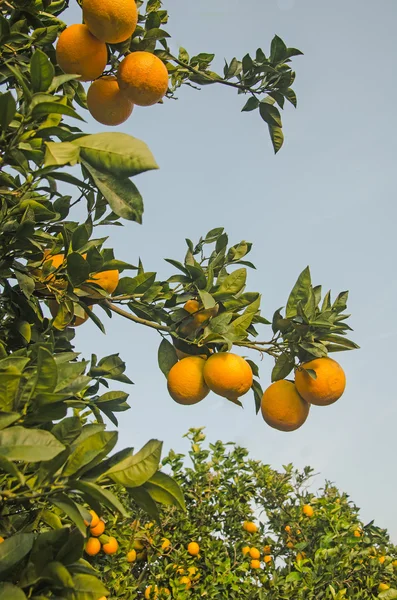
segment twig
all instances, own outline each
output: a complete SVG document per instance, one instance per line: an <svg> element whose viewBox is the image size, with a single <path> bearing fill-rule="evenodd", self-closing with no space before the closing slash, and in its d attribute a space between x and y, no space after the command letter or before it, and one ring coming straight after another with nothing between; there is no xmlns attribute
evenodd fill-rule
<svg viewBox="0 0 397 600"><path fill-rule="evenodd" d="M109 300L105 299L102 303L112 311L132 321L145 326L161 331L169 332L172 330L168 327L159 324L136 316L132 314L127 312L115 305L110 302Z"/></svg>

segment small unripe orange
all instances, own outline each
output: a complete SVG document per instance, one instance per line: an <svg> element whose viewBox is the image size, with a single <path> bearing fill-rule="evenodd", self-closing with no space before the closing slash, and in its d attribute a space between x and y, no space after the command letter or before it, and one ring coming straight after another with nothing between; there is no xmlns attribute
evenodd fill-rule
<svg viewBox="0 0 397 600"><path fill-rule="evenodd" d="M131 563L136 561L137 554L135 549L131 549L127 554L127 560L130 564Z"/></svg>

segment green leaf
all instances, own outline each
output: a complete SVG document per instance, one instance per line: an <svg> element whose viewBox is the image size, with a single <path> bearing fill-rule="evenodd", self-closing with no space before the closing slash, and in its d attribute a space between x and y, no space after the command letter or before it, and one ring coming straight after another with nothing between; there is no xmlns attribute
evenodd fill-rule
<svg viewBox="0 0 397 600"><path fill-rule="evenodd" d="M13 535L0 544L0 575L6 572L15 566L31 551L35 537L33 533L19 533L14 535Z"/></svg>
<svg viewBox="0 0 397 600"><path fill-rule="evenodd" d="M35 288L35 284L34 280L26 274L22 272L16 270L15 273L19 286L24 295L29 299L33 293Z"/></svg>
<svg viewBox="0 0 397 600"><path fill-rule="evenodd" d="M378 596L379 599L384 600L393 600L397 598L397 589L392 589L391 587L391 589L381 592Z"/></svg>
<svg viewBox="0 0 397 600"><path fill-rule="evenodd" d="M126 487L136 487L140 486L150 479L156 472L158 468L161 456L162 442L155 440L150 440L139 452L130 457L128 457L110 469L107 474L113 481Z"/></svg>
<svg viewBox="0 0 397 600"><path fill-rule="evenodd" d="M266 102L261 102L259 105L259 111L262 118L268 125L275 126L280 128L282 127L281 116L279 110L274 106Z"/></svg>
<svg viewBox="0 0 397 600"><path fill-rule="evenodd" d="M258 99L256 97L252 96L253 97L250 97L242 109L242 112L247 112L252 111L258 108L260 104Z"/></svg>
<svg viewBox="0 0 397 600"><path fill-rule="evenodd" d="M16 103L12 93L9 91L3 94L0 94L0 126L3 131L5 131L13 119L16 111Z"/></svg>
<svg viewBox="0 0 397 600"><path fill-rule="evenodd" d="M272 371L271 380L273 382L286 378L292 370L295 363L293 358L290 354L282 353L277 359Z"/></svg>
<svg viewBox="0 0 397 600"><path fill-rule="evenodd" d="M38 352L37 365L37 378L35 388L35 393L46 392L53 392L57 386L58 374L57 365L50 351L43 347L41 347Z"/></svg>
<svg viewBox="0 0 397 600"><path fill-rule="evenodd" d="M71 488L76 489L83 493L87 498L90 504L90 499L106 506L112 511L117 510L123 517L128 517L129 515L125 508L114 494L107 489L91 482L83 480L75 480L70 482Z"/></svg>
<svg viewBox="0 0 397 600"><path fill-rule="evenodd" d="M45 154L44 167L55 166L60 166L68 164L73 166L79 162L80 152L78 147L69 142L62 142L58 143L54 142L46 142L46 150Z"/></svg>
<svg viewBox="0 0 397 600"><path fill-rule="evenodd" d="M107 590L100 580L94 575L83 573L80 573L73 575L73 588L63 591L66 600L97 600L104 596L108 596Z"/></svg>
<svg viewBox="0 0 397 600"><path fill-rule="evenodd" d="M81 137L71 142L80 148L80 154L82 158L92 166L102 172L109 172L115 177L130 177L149 170L157 169L158 167L151 152L145 143L138 139L123 133L118 133L106 132Z"/></svg>
<svg viewBox="0 0 397 600"><path fill-rule="evenodd" d="M0 470L1 470L7 473L16 479L23 485L25 484L25 479L24 475L20 472L13 462L9 461L6 457L0 454Z"/></svg>
<svg viewBox="0 0 397 600"><path fill-rule="evenodd" d="M252 388L254 395L256 413L257 415L261 407L261 403L263 395L263 391L261 386L259 382L258 381L254 379L253 381Z"/></svg>
<svg viewBox="0 0 397 600"><path fill-rule="evenodd" d="M55 72L54 67L46 54L39 49L37 49L33 54L30 61L30 67L32 87L34 92L42 92L47 91L53 79Z"/></svg>
<svg viewBox="0 0 397 600"><path fill-rule="evenodd" d="M161 342L158 351L158 362L160 369L165 376L168 377L169 372L174 365L178 362L178 359L174 345L164 338Z"/></svg>
<svg viewBox="0 0 397 600"><path fill-rule="evenodd" d="M102 431L104 432L99 432L87 438L79 444L69 457L62 474L63 476L68 477L74 475L85 466L90 465L93 461L99 457L103 458L105 456L112 450L117 442L118 435L116 431L110 432Z"/></svg>
<svg viewBox="0 0 397 600"><path fill-rule="evenodd" d="M44 430L34 429L29 429L19 426L15 426L10 428L0 431L0 455L4 456L9 460L20 460L26 462L32 462L49 461L65 449L65 446L61 443L50 433Z"/></svg>
<svg viewBox="0 0 397 600"><path fill-rule="evenodd" d="M181 489L174 479L173 479L168 475L159 471L158 470L143 486L149 493L154 501L167 505L172 505L184 510L186 509L184 498Z"/></svg>
<svg viewBox="0 0 397 600"><path fill-rule="evenodd" d="M284 137L283 132L281 127L276 126L268 124L269 133L270 135L274 150L275 154L280 150L282 146L284 141Z"/></svg>
<svg viewBox="0 0 397 600"><path fill-rule="evenodd" d="M217 299L226 299L230 296L239 293L244 287L246 282L247 272L245 268L240 268L228 275L222 282L218 289L213 295Z"/></svg>
<svg viewBox="0 0 397 600"><path fill-rule="evenodd" d="M0 430L1 430L11 425L19 419L21 418L21 414L14 412L6 412L0 411ZM0 381L4 374L0 372ZM1 385L0 388L1 390Z"/></svg>
<svg viewBox="0 0 397 600"><path fill-rule="evenodd" d="M65 588L73 588L73 580L71 575L67 568L61 563L57 561L52 561L47 564L41 575L44 578L49 578L53 584L58 587Z"/></svg>
<svg viewBox="0 0 397 600"><path fill-rule="evenodd" d="M100 171L90 164L85 160L81 161L92 177L99 190L102 194L115 214L124 219L142 223L143 205L143 200L139 191L133 182L126 178L121 179L108 172L105 173Z"/></svg>
<svg viewBox="0 0 397 600"><path fill-rule="evenodd" d="M284 61L288 56L288 51L287 47L283 41L279 36L275 35L271 43L271 47L270 60L273 63L278 63Z"/></svg>
<svg viewBox="0 0 397 600"><path fill-rule="evenodd" d="M140 508L142 508L149 516L160 524L160 516L159 511L156 504L147 490L143 487L133 488L127 489L128 492Z"/></svg>
<svg viewBox="0 0 397 600"><path fill-rule="evenodd" d="M11 366L6 370L0 369L0 409L7 413L13 410L15 400L19 387L22 374L16 367Z"/></svg>
<svg viewBox="0 0 397 600"><path fill-rule="evenodd" d="M155 282L156 274L155 272L146 272L140 274L133 278L129 277L124 277L120 279L118 286L115 292L116 295L125 295L142 294L149 290L153 283Z"/></svg>
<svg viewBox="0 0 397 600"><path fill-rule="evenodd" d="M251 304L247 307L242 315L236 318L233 322L233 327L240 327L246 331L251 324L253 319L258 311L260 306L261 296L257 296L259 297Z"/></svg>
<svg viewBox="0 0 397 600"><path fill-rule="evenodd" d="M199 289L201 290L198 290L200 298L203 304L205 310L206 309L210 309L215 307L216 306L216 302L212 295L210 294L206 291Z"/></svg>
<svg viewBox="0 0 397 600"><path fill-rule="evenodd" d="M296 571L292 571L294 572L289 573L286 578L286 582L288 583L301 581L302 579L302 574Z"/></svg>
<svg viewBox="0 0 397 600"><path fill-rule="evenodd" d="M88 262L84 259L82 255L76 252L73 252L67 256L67 272L73 286L77 287L83 283L89 278L90 272L90 267Z"/></svg>
<svg viewBox="0 0 397 600"><path fill-rule="evenodd" d="M74 118L84 122L86 121L74 110L67 105L62 104L59 102L41 102L35 106L32 110L32 118L37 119L44 116L48 116L48 114L58 114Z"/></svg>
<svg viewBox="0 0 397 600"><path fill-rule="evenodd" d="M0 600L26 600L26 596L24 592L18 587L10 583L6 582L4 583L0 583Z"/></svg>
<svg viewBox="0 0 397 600"><path fill-rule="evenodd" d="M78 505L71 499L67 495L62 493L55 496L52 496L50 500L52 504L58 508L70 518L77 527L83 537L86 538L87 536L87 528L85 524L84 525L84 520L80 512Z"/></svg>
<svg viewBox="0 0 397 600"><path fill-rule="evenodd" d="M286 318L288 319L297 315L297 306L300 301L303 305L308 301L309 294L311 287L311 278L310 271L309 267L306 267L299 276L289 296L286 309Z"/></svg>

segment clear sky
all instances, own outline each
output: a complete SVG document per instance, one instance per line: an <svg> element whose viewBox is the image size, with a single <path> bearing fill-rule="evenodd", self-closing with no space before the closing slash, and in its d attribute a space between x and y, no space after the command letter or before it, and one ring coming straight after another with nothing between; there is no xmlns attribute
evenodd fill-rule
<svg viewBox="0 0 397 600"><path fill-rule="evenodd" d="M178 100L148 108L136 108L130 120L118 129L146 141L154 154L161 169L135 178L145 200L144 224L126 223L126 227L105 229L118 258L135 263L140 255L147 270L156 270L162 279L173 273L163 257L184 258L186 237L195 240L213 227L225 226L231 241L249 240L254 243L251 256L258 269L249 274L248 289L263 293L262 314L268 318L283 304L300 271L309 263L314 283L337 292L350 289L349 309L354 339L362 349L337 355L347 375L347 389L342 399L330 408L313 408L306 424L295 433L282 433L269 428L255 412L251 393L244 398L244 411L212 394L197 406L183 407L175 404L167 394L166 382L157 365L158 334L120 318L105 319L106 337L90 322L77 330L77 346L83 355L119 352L127 363L127 373L136 385L129 387L132 410L120 414L120 445L142 446L151 436L164 440L165 449L186 450L186 442L180 438L189 427L204 426L210 440L234 441L246 446L254 457L277 468L292 461L298 468L310 464L319 475L314 483L319 487L325 479L332 480L362 508L362 518L387 528L397 543L395 452L397 409L394 372L396 365L396 220L395 177L392 173L397 148L395 99L397 94L395 30L397 7L395 0L332 0L246 0L202 0L195 2L172 0L165 5L171 16L166 29L172 36L171 48L183 45L191 53L215 52L215 70L222 71L224 58L241 57L261 46L266 53L275 32L290 46L299 47L306 55L296 58L298 110L288 106L283 115L286 143L275 158L266 128L257 113L240 113L244 98L224 86L205 87L200 93L184 86ZM264 389L270 382L271 360L261 362L261 382ZM80 22L81 14L76 4L67 12L68 23ZM96 132L104 129L87 116L87 131Z"/></svg>

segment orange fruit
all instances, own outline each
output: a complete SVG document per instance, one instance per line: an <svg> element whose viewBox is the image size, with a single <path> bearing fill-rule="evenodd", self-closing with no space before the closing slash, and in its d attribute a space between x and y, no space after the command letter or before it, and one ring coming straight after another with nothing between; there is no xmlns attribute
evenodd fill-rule
<svg viewBox="0 0 397 600"><path fill-rule="evenodd" d="M189 577L185 576L184 576L179 579L179 583L182 585L186 585L185 586L186 589L190 589L191 585L191 581Z"/></svg>
<svg viewBox="0 0 397 600"><path fill-rule="evenodd" d="M380 556L379 559L378 558L380 564L383 564L385 562L386 558L385 556Z"/></svg>
<svg viewBox="0 0 397 600"><path fill-rule="evenodd" d="M264 545L263 551L265 555L269 555L271 552L271 547L270 545L266 545L265 547Z"/></svg>
<svg viewBox="0 0 397 600"><path fill-rule="evenodd" d="M86 24L73 24L65 29L60 36L56 48L56 54L57 62L62 70L66 73L80 75L80 81L89 81L95 79L101 75L106 67L108 54L106 44L94 37Z"/></svg>
<svg viewBox="0 0 397 600"><path fill-rule="evenodd" d="M5 540L1 535L0 538L0 543L3 543Z"/></svg>
<svg viewBox="0 0 397 600"><path fill-rule="evenodd" d="M361 538L361 534L359 530L355 530L353 534L354 536L359 538L360 536Z"/></svg>
<svg viewBox="0 0 397 600"><path fill-rule="evenodd" d="M87 105L90 113L96 121L108 126L116 126L121 124L127 120L131 114L134 106L120 91L116 76L105 76L98 79L91 84L87 93Z"/></svg>
<svg viewBox="0 0 397 600"><path fill-rule="evenodd" d="M256 559L254 559L250 561L250 567L253 569L259 569L260 567L260 561Z"/></svg>
<svg viewBox="0 0 397 600"><path fill-rule="evenodd" d="M296 557L297 561L300 561L304 559L306 555L304 552L298 552Z"/></svg>
<svg viewBox="0 0 397 600"><path fill-rule="evenodd" d="M137 555L136 551L134 548L127 553L127 562L131 563L136 561Z"/></svg>
<svg viewBox="0 0 397 600"><path fill-rule="evenodd" d="M250 533L254 533L258 531L258 529L257 525L253 522L249 521L245 521L243 524L243 529L248 532Z"/></svg>
<svg viewBox="0 0 397 600"><path fill-rule="evenodd" d="M97 285L107 292L108 294L112 294L116 289L118 285L119 279L119 272L116 270L107 270L94 274L91 278L87 280L87 283L93 283Z"/></svg>
<svg viewBox="0 0 397 600"><path fill-rule="evenodd" d="M122 42L131 36L135 30L138 19L138 13L136 4L134 0L83 0L82 8L84 21L93 35L103 42L114 44Z"/></svg>
<svg viewBox="0 0 397 600"><path fill-rule="evenodd" d="M245 555L249 554L250 550L250 547L249 546L245 546L242 548L242 552L244 556Z"/></svg>
<svg viewBox="0 0 397 600"><path fill-rule="evenodd" d="M276 429L282 431L293 431L301 427L306 420L310 410L310 406L298 393L294 384L286 380L279 380L270 385L264 392L261 403L261 410L263 418L267 424Z"/></svg>
<svg viewBox="0 0 397 600"><path fill-rule="evenodd" d="M324 406L332 404L340 398L345 390L346 380L345 374L341 366L334 360L325 356L324 358L318 358L303 364L302 367L297 369L295 373L295 385L300 395L309 403L319 406ZM317 377L314 379L306 372L306 368L315 371Z"/></svg>
<svg viewBox="0 0 397 600"><path fill-rule="evenodd" d="M392 565L393 567L397 567L397 560L393 560Z"/></svg>
<svg viewBox="0 0 397 600"><path fill-rule="evenodd" d="M250 548L249 554L252 559L259 559L260 557L260 552L257 548L253 547L254 548Z"/></svg>
<svg viewBox="0 0 397 600"><path fill-rule="evenodd" d="M285 528L285 530L288 534L289 533L291 532L291 528L288 524Z"/></svg>
<svg viewBox="0 0 397 600"><path fill-rule="evenodd" d="M175 402L185 405L191 405L199 402L205 398L209 393L209 389L204 380L203 371L206 361L198 356L193 356L184 358L175 364L168 373L168 391Z"/></svg>
<svg viewBox="0 0 397 600"><path fill-rule="evenodd" d="M289 549L291 549L295 546L294 545L292 541L288 541L290 542L286 542L288 543L286 544Z"/></svg>
<svg viewBox="0 0 397 600"><path fill-rule="evenodd" d="M97 555L100 551L101 549L101 545L100 541L96 538L94 537L90 537L86 543L85 547L85 551L89 556L93 556Z"/></svg>
<svg viewBox="0 0 397 600"><path fill-rule="evenodd" d="M191 299L192 300L188 300L183 307L188 313L192 314L196 312L200 309L200 304L197 300Z"/></svg>
<svg viewBox="0 0 397 600"><path fill-rule="evenodd" d="M157 585L151 586L153 585L149 585L145 590L144 596L146 600L156 599L158 596L158 587Z"/></svg>
<svg viewBox="0 0 397 600"><path fill-rule="evenodd" d="M90 510L89 512L91 516L92 517L90 522L84 520L84 524L87 526L94 527L98 524L100 520L97 514L94 510Z"/></svg>
<svg viewBox="0 0 397 600"><path fill-rule="evenodd" d="M105 553L105 554L110 555L116 553L118 549L118 544L117 540L113 537L109 537L109 540L105 543L103 544L102 548Z"/></svg>
<svg viewBox="0 0 397 600"><path fill-rule="evenodd" d="M171 543L169 539L165 538L163 538L161 546L161 549L165 552L169 550L171 546Z"/></svg>
<svg viewBox="0 0 397 600"><path fill-rule="evenodd" d="M268 555L267 554L264 558L264 562L267 564L270 564L272 561L272 557Z"/></svg>
<svg viewBox="0 0 397 600"><path fill-rule="evenodd" d="M253 374L249 363L242 357L229 352L220 352L210 356L205 363L204 370L204 378L207 385L212 391L221 396L232 400L238 398L248 392L252 385L253 379Z"/></svg>
<svg viewBox="0 0 397 600"><path fill-rule="evenodd" d="M120 89L132 103L141 106L150 106L160 101L166 93L168 86L168 72L166 67L162 61L152 53L141 51L136 51L126 56L119 65L117 76Z"/></svg>
<svg viewBox="0 0 397 600"><path fill-rule="evenodd" d="M307 504L303 506L302 510L303 514L309 517L312 517L314 513L313 507Z"/></svg>
<svg viewBox="0 0 397 600"><path fill-rule="evenodd" d="M380 592L385 591L391 588L390 587L388 584L384 583L380 583L378 587L378 591Z"/></svg>
<svg viewBox="0 0 397 600"><path fill-rule="evenodd" d="M188 545L187 549L188 553L192 556L197 556L199 553L200 548L198 543L194 542L190 542Z"/></svg>
<svg viewBox="0 0 397 600"><path fill-rule="evenodd" d="M95 527L91 527L90 530L91 535L98 537L103 534L103 533L105 529L105 523L101 519Z"/></svg>

